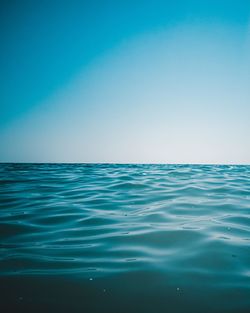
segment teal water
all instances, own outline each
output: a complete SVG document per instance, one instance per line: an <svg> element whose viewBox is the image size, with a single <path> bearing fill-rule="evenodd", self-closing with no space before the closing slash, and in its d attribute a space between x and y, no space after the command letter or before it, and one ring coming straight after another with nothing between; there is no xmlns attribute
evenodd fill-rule
<svg viewBox="0 0 250 313"><path fill-rule="evenodd" d="M185 165L47 164L0 164L0 269L1 291L0 312L154 312L250 312L250 166Z"/></svg>

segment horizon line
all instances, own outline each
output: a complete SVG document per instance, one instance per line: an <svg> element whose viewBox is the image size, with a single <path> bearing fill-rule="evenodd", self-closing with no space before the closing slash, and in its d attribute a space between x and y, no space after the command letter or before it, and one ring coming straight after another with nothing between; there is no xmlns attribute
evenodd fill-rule
<svg viewBox="0 0 250 313"><path fill-rule="evenodd" d="M250 166L250 163L170 163L142 162L143 163L137 162L127 162L129 163L123 162L13 162L9 161L5 162L0 161L0 164L49 164L73 164L71 165L78 164L82 164L105 165L205 165L232 166Z"/></svg>

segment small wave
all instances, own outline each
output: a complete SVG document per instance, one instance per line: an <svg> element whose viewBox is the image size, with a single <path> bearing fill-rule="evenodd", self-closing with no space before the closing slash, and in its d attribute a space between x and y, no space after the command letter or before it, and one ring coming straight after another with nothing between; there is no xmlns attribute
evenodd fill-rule
<svg viewBox="0 0 250 313"><path fill-rule="evenodd" d="M5 277L36 276L61 275L90 282L94 285L97 280L112 285L115 278L120 282L121 276L130 286L136 284L143 294L150 292L158 299L149 284L160 290L160 297L164 298L162 291L171 298L188 296L190 290L196 291L204 285L204 292L216 299L218 292L232 294L237 294L228 299L227 305L217 303L219 312L247 312L250 307L249 294L250 248L250 166L147 165L87 164L1 164L0 221L1 225L0 240L0 276ZM238 302L244 304L241 308L235 304L236 297ZM209 307L209 300L203 299ZM233 310L228 310L228 302ZM100 288L106 292L107 287ZM152 281L146 281L148 276Z"/></svg>

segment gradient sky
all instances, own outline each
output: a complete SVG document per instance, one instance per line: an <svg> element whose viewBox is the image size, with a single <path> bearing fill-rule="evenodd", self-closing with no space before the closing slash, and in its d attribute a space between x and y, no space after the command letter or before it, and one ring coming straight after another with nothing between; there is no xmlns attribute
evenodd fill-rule
<svg viewBox="0 0 250 313"><path fill-rule="evenodd" d="M0 2L0 66L1 70L0 81L0 162L105 162L128 163L231 163L250 164L250 0L167 1L135 0L47 1L8 0Z"/></svg>

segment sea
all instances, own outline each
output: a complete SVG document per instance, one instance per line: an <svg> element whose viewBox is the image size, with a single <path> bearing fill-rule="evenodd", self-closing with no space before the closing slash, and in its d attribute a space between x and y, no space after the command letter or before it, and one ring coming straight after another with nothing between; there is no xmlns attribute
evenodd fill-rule
<svg viewBox="0 0 250 313"><path fill-rule="evenodd" d="M244 313L250 313L250 166L236 165L181 165L159 164L2 164L0 171L0 313L14 312L125 313L188 313Z"/></svg>

